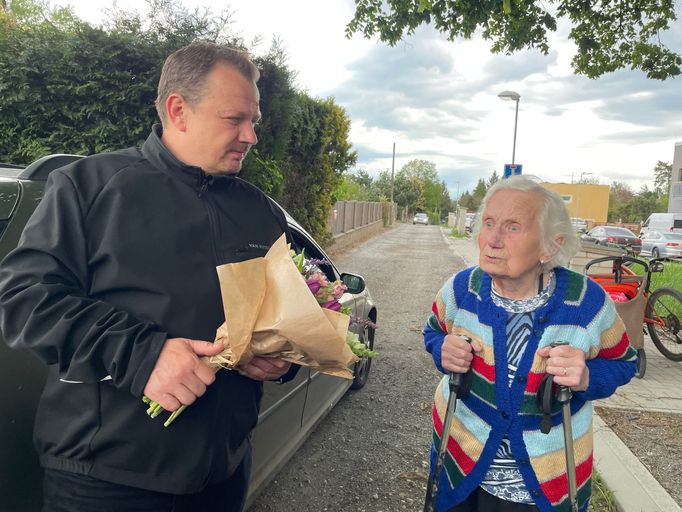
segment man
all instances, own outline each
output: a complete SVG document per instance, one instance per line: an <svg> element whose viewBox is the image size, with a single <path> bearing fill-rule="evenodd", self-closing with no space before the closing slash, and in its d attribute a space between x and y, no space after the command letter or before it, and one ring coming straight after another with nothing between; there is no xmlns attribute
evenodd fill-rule
<svg viewBox="0 0 682 512"><path fill-rule="evenodd" d="M223 347L212 344L216 329L224 320L216 265L262 256L288 227L280 209L259 190L236 177L249 148L257 142L254 126L260 118L257 68L243 52L200 41L174 52L163 66L156 105L163 126L156 125L141 149L134 148L85 158L50 174L44 197L28 223L18 246L0 266L0 327L10 346L29 349L49 365L48 378L36 417L35 440L44 471L44 511L242 511L245 501L250 465L249 433L256 423L263 381L279 379L289 371L290 364L277 359L256 358L238 370L215 373L199 358L219 353ZM194 402L168 429L146 416L142 394L170 411Z"/></svg>

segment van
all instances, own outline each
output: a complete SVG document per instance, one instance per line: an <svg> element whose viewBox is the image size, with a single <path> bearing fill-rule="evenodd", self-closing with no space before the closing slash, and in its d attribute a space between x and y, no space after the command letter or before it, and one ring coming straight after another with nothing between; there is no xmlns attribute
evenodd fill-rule
<svg viewBox="0 0 682 512"><path fill-rule="evenodd" d="M640 232L640 235L651 231L660 232L682 232L682 213L652 213L642 225Z"/></svg>

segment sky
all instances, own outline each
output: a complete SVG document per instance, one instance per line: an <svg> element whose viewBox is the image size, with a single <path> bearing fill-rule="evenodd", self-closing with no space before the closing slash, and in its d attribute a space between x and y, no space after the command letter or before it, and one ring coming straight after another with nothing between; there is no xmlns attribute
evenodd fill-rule
<svg viewBox="0 0 682 512"><path fill-rule="evenodd" d="M256 55L267 53L273 37L279 38L287 53L289 67L297 73L297 87L318 98L332 97L345 109L351 121L350 139L358 156L357 167L374 176L392 168L395 143L395 173L413 158L435 162L440 179L446 183L453 199L475 187L479 179L487 180L495 170L501 176L505 164L512 162L516 102L499 99L498 94L508 89L520 94L514 163L523 165L523 173L534 175L545 181L569 183L585 178L608 184L617 181L629 185L634 191L653 186L653 168L659 160L672 164L675 142L682 142L682 77L660 81L647 79L641 71L623 70L593 80L573 74L570 64L575 48L568 38L569 27L562 24L550 38L550 52L546 56L535 50L525 50L513 55L491 54L490 43L479 38L450 42L431 26L423 26L394 47L358 34L349 39L345 35L345 25L353 18L353 0L182 0L188 8L209 7L216 13L227 7L231 13L232 31L242 36L247 45L257 37L262 41L250 49ZM142 10L145 4L137 0L52 0L52 5L71 5L78 16L96 25L105 19L104 10L113 7ZM678 3L678 19L671 30L661 35L661 41L676 52L682 52L682 9Z"/></svg>

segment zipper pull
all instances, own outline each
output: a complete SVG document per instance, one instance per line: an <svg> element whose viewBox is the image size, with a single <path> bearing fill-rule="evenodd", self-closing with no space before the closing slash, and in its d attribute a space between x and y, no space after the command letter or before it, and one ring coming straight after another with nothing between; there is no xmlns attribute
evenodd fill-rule
<svg viewBox="0 0 682 512"><path fill-rule="evenodd" d="M212 183L213 181L213 177L214 176L210 175L203 174L201 180L200 188L199 191L198 196L201 197L202 195Z"/></svg>

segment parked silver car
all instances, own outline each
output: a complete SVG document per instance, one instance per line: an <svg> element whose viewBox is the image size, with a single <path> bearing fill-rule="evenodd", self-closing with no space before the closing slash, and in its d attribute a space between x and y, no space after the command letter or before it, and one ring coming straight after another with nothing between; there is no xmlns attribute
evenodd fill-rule
<svg viewBox="0 0 682 512"><path fill-rule="evenodd" d="M640 255L649 256L652 258L662 257L667 258L682 258L682 233L649 231L641 235L642 247Z"/></svg>
<svg viewBox="0 0 682 512"><path fill-rule="evenodd" d="M415 224L419 224L428 225L429 223L428 215L425 213L416 213L413 219L413 225Z"/></svg>

